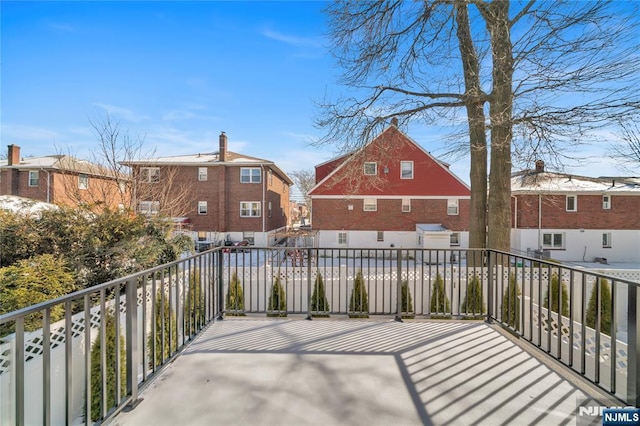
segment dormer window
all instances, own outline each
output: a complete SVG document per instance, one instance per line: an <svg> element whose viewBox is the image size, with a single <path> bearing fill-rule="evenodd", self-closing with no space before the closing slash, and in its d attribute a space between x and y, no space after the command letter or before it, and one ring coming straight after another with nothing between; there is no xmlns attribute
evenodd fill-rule
<svg viewBox="0 0 640 426"><path fill-rule="evenodd" d="M375 162L365 162L364 165L364 175L373 175L373 176L377 175L377 163Z"/></svg>

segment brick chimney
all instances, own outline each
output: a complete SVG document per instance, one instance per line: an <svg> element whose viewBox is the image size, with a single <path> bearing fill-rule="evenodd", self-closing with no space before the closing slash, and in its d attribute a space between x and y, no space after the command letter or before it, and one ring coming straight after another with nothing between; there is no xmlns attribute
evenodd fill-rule
<svg viewBox="0 0 640 426"><path fill-rule="evenodd" d="M536 160L535 163L535 171L536 173L540 173L544 172L545 164L543 160Z"/></svg>
<svg viewBox="0 0 640 426"><path fill-rule="evenodd" d="M8 145L8 164L9 166L19 164L20 162L20 147L16 145L12 144L13 145Z"/></svg>
<svg viewBox="0 0 640 426"><path fill-rule="evenodd" d="M391 125L395 127L398 127L398 119L397 117L393 117L391 120Z"/></svg>
<svg viewBox="0 0 640 426"><path fill-rule="evenodd" d="M224 131L220 133L219 140L219 161L224 163L227 159L227 137Z"/></svg>

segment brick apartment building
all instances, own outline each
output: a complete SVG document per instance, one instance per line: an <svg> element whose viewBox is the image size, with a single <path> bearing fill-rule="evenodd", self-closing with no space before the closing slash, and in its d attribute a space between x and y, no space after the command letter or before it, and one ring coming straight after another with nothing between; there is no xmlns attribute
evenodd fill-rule
<svg viewBox="0 0 640 426"><path fill-rule="evenodd" d="M77 206L82 204L97 208L104 206L115 208L127 205L129 200L126 184L126 177L118 176L112 171L90 162L67 155L53 155L41 157L20 158L20 147L16 145L9 145L7 159L0 161L0 195L12 195L60 205Z"/></svg>
<svg viewBox="0 0 640 426"><path fill-rule="evenodd" d="M535 169L514 173L511 183L512 193L512 248L525 252L544 250L545 254L557 260L583 262L603 261L614 262L640 262L640 178L593 178L545 171L543 161L537 161Z"/></svg>
<svg viewBox="0 0 640 426"><path fill-rule="evenodd" d="M316 166L316 185L309 193L312 200L312 228L318 231L319 245L323 247L361 247L366 248L407 247L445 248L468 247L470 188L450 171L447 164L440 162L397 128L396 120L362 149Z"/></svg>
<svg viewBox="0 0 640 426"><path fill-rule="evenodd" d="M229 151L227 136L223 131L219 137L219 148L217 152L165 157L123 162L123 164L131 167L134 184L134 199L141 213L154 214L161 212L171 217L191 233L195 240L210 243L219 243L227 239L234 241L247 240L256 245L269 245L274 231L287 226L290 213L289 195L292 181L274 162Z"/></svg>

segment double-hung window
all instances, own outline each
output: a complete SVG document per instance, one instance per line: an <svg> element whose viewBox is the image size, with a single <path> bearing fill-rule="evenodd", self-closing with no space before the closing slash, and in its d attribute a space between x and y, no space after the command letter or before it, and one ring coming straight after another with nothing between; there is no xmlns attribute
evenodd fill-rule
<svg viewBox="0 0 640 426"><path fill-rule="evenodd" d="M413 179L414 175L414 162L412 161L402 161L400 162L401 170L401 179Z"/></svg>
<svg viewBox="0 0 640 426"><path fill-rule="evenodd" d="M208 206L207 201L198 201L198 214L201 215L206 215L208 211Z"/></svg>
<svg viewBox="0 0 640 426"><path fill-rule="evenodd" d="M447 214L450 215L458 215L459 213L459 200L457 199L448 199L447 202Z"/></svg>
<svg viewBox="0 0 640 426"><path fill-rule="evenodd" d="M611 209L611 196L609 195L603 195L602 204L602 209L608 210Z"/></svg>
<svg viewBox="0 0 640 426"><path fill-rule="evenodd" d="M87 190L89 187L89 176L85 174L79 174L78 177L78 188L82 190Z"/></svg>
<svg viewBox="0 0 640 426"><path fill-rule="evenodd" d="M460 244L459 233L455 233L455 232L450 234L450 246L459 246Z"/></svg>
<svg viewBox="0 0 640 426"><path fill-rule="evenodd" d="M157 201L141 201L140 204L140 213L144 215L153 215L158 214L159 210L159 202Z"/></svg>
<svg viewBox="0 0 640 426"><path fill-rule="evenodd" d="M240 217L261 217L261 203L253 201L244 201L240 203Z"/></svg>
<svg viewBox="0 0 640 426"><path fill-rule="evenodd" d="M339 232L338 235L338 244L341 245L345 245L348 243L348 239L347 234L346 232Z"/></svg>
<svg viewBox="0 0 640 426"><path fill-rule="evenodd" d="M241 183L261 183L261 168L241 168L240 173L240 177Z"/></svg>
<svg viewBox="0 0 640 426"><path fill-rule="evenodd" d="M577 196L575 195L567 195L566 198L566 211L569 212L576 212L577 210Z"/></svg>
<svg viewBox="0 0 640 426"><path fill-rule="evenodd" d="M373 198L365 198L363 204L363 210L366 211L377 211L377 199Z"/></svg>
<svg viewBox="0 0 640 426"><path fill-rule="evenodd" d="M611 235L610 231L609 233L603 233L602 236L602 247L605 248L611 248L612 246Z"/></svg>
<svg viewBox="0 0 640 426"><path fill-rule="evenodd" d="M206 167L199 167L198 170L198 180L201 181L207 181L208 179L208 168Z"/></svg>
<svg viewBox="0 0 640 426"><path fill-rule="evenodd" d="M140 181L147 183L156 183L160 181L160 167L142 167L140 170Z"/></svg>
<svg viewBox="0 0 640 426"><path fill-rule="evenodd" d="M37 171L29 171L29 186L32 187L37 187L39 184L39 172Z"/></svg>

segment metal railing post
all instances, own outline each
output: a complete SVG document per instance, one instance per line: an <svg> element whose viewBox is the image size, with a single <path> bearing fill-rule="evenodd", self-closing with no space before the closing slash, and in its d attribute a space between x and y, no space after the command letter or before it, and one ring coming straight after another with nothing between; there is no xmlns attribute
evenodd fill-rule
<svg viewBox="0 0 640 426"><path fill-rule="evenodd" d="M127 408L134 409L141 401L138 397L138 323L137 310L138 312L137 299L137 279L131 278L126 281L126 352L126 384L127 394L132 396Z"/></svg>
<svg viewBox="0 0 640 426"><path fill-rule="evenodd" d="M399 248L397 251L397 308L396 312L395 321L402 322L402 262L402 252Z"/></svg>
<svg viewBox="0 0 640 426"><path fill-rule="evenodd" d="M217 253L218 255L218 262L217 281L218 303L218 307L217 320L224 320L224 296L223 273L223 267L224 251L220 248Z"/></svg>
<svg viewBox="0 0 640 426"><path fill-rule="evenodd" d="M638 350L638 346L640 342L640 327L638 323L640 318L637 316L640 312L640 300L638 297L638 286L634 284L628 283L628 340L627 371L627 403L636 407L640 407L640 362Z"/></svg>
<svg viewBox="0 0 640 426"><path fill-rule="evenodd" d="M495 282L494 281L494 276L492 268L492 251L488 250L483 250L486 255L487 261L487 286L488 284L487 292L488 296L487 311L487 317L486 322L491 323L494 312L493 295Z"/></svg>
<svg viewBox="0 0 640 426"><path fill-rule="evenodd" d="M311 254L312 256L311 248L307 248L307 288L308 298L307 315L306 320L312 320L311 308L312 300L312 296L311 275L312 277L311 268Z"/></svg>

